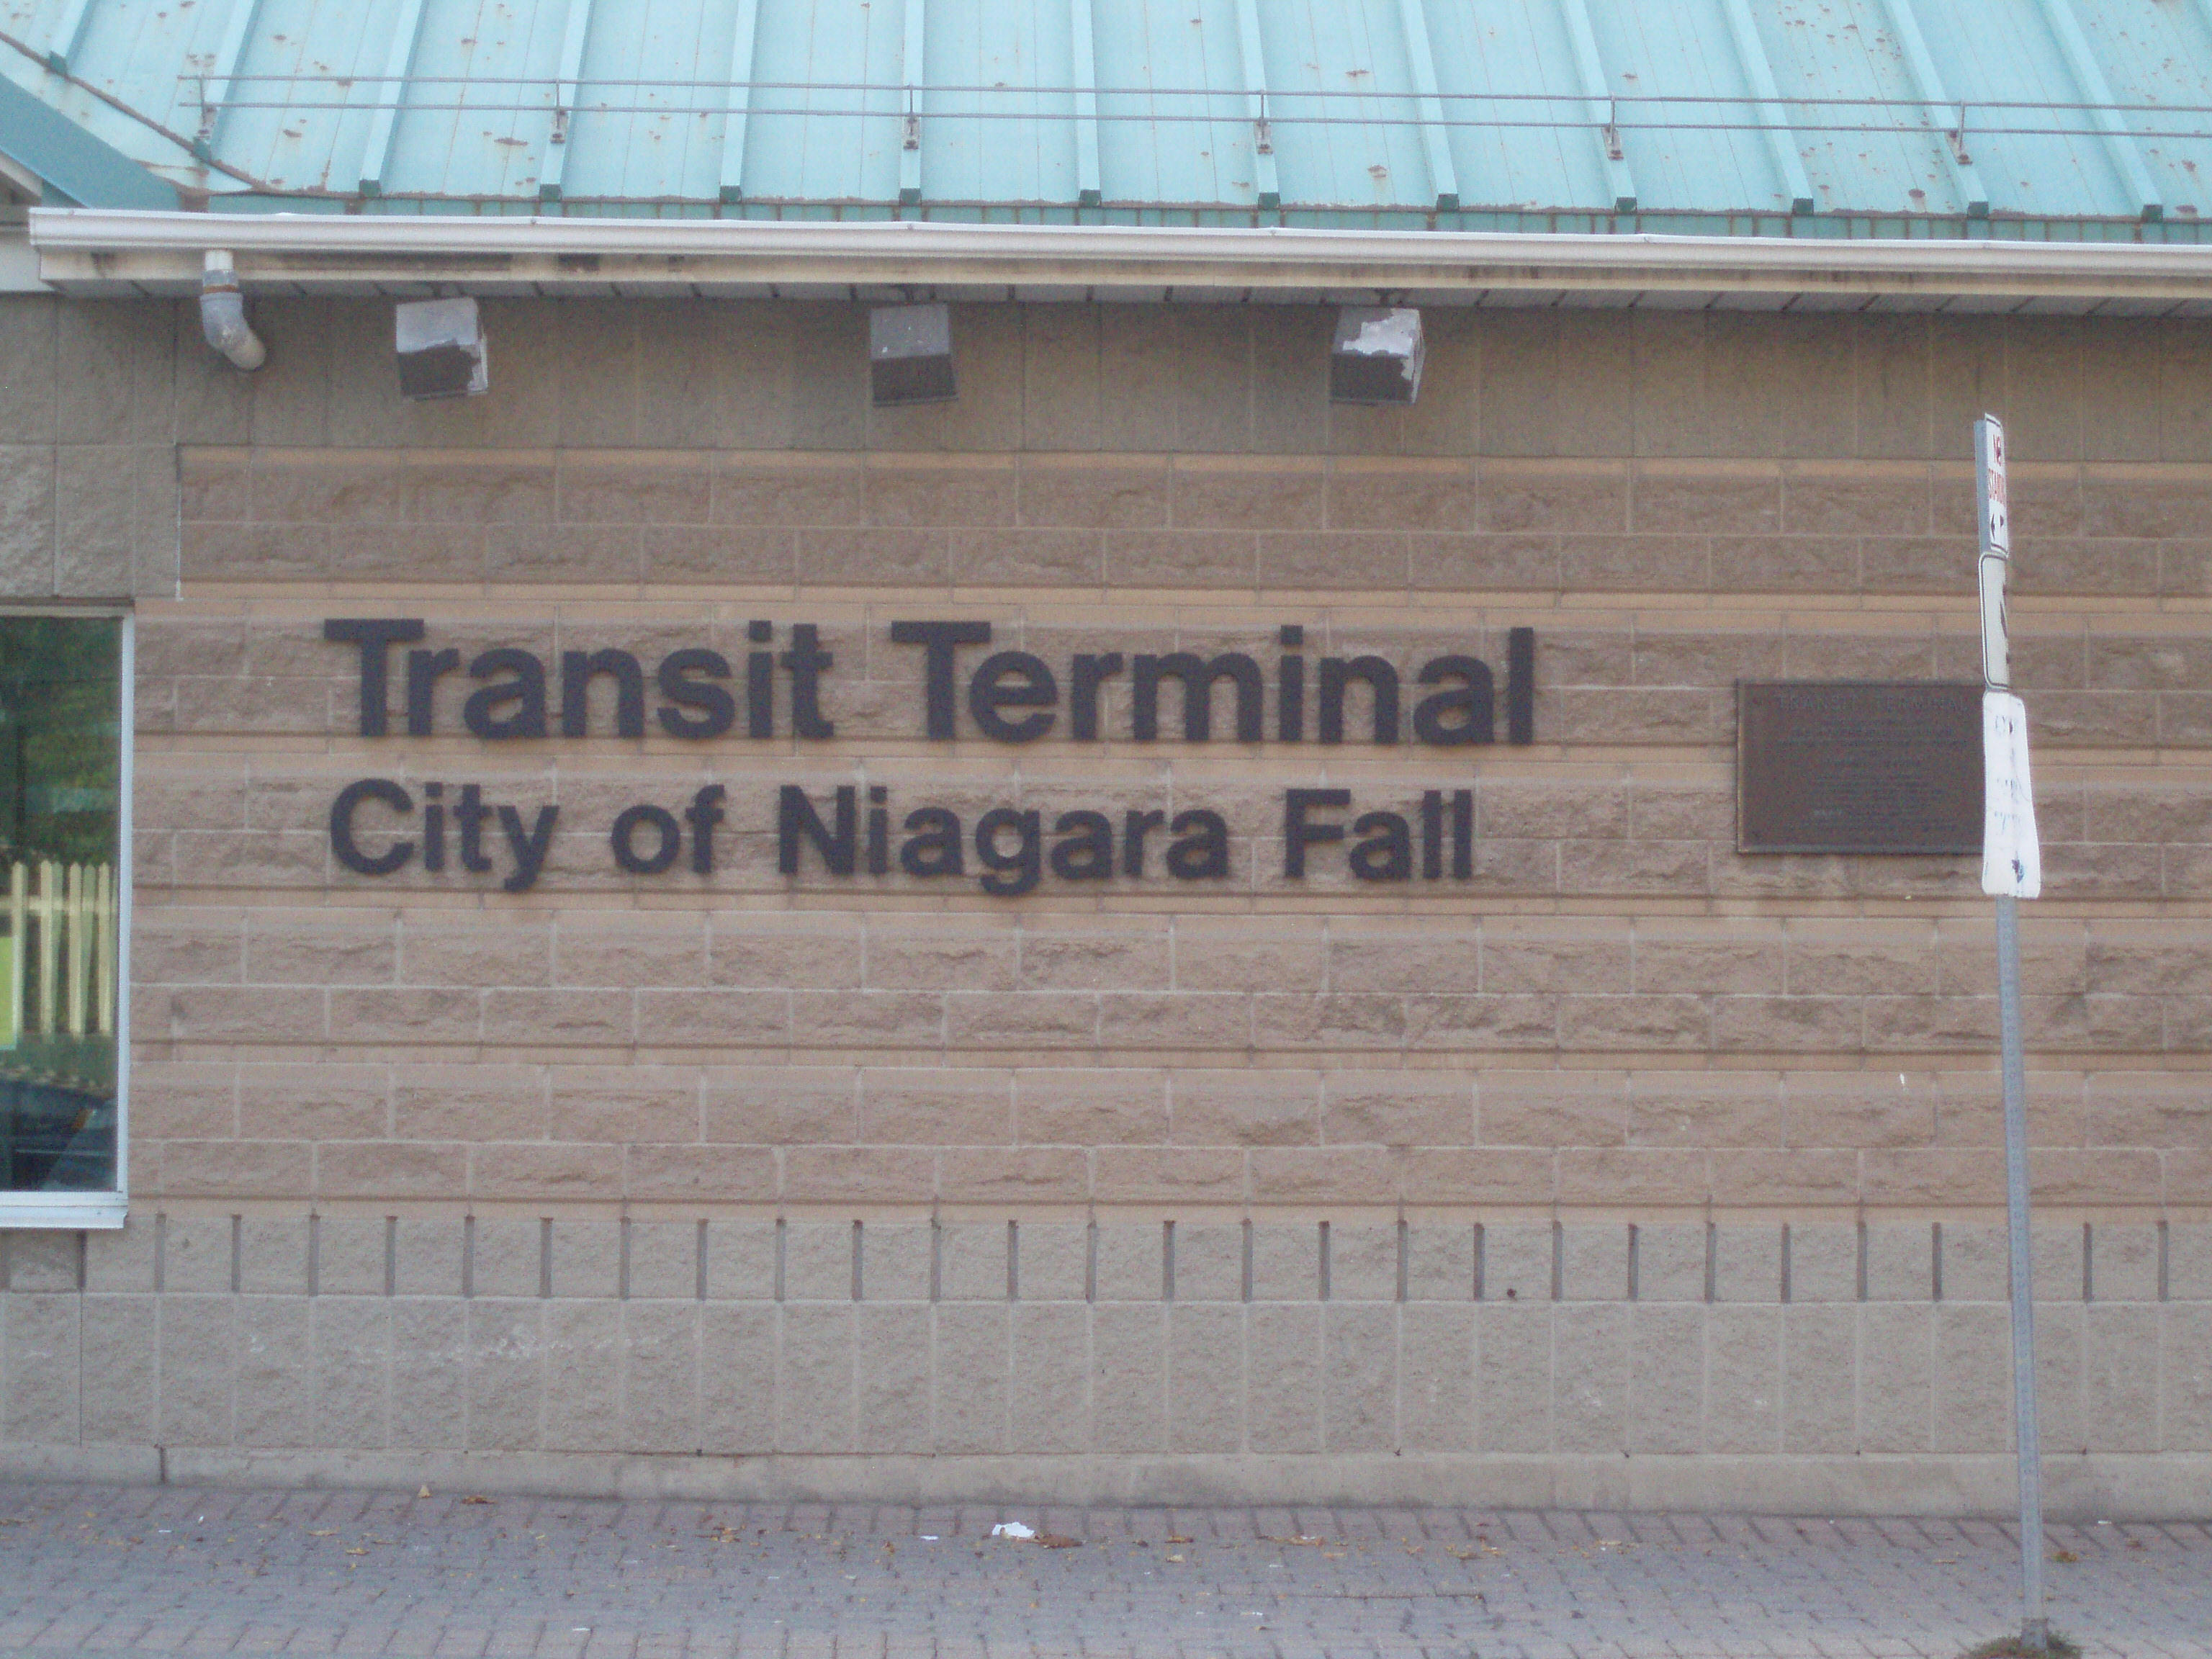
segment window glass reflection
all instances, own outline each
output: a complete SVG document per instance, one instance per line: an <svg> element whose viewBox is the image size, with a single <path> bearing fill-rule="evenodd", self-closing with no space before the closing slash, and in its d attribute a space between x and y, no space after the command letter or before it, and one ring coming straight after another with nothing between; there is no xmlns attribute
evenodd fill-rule
<svg viewBox="0 0 2212 1659"><path fill-rule="evenodd" d="M119 919L120 629L118 619L0 616L0 1191L111 1191L116 1184Z"/></svg>

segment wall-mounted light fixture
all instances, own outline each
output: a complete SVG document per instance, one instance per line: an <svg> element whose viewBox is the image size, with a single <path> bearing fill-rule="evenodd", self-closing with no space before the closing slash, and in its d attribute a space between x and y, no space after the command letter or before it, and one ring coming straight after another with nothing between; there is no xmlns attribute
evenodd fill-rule
<svg viewBox="0 0 2212 1659"><path fill-rule="evenodd" d="M1421 312L1413 307L1346 307L1340 308L1330 358L1330 400L1347 404L1411 405L1418 395L1425 355Z"/></svg>
<svg viewBox="0 0 2212 1659"><path fill-rule="evenodd" d="M957 396L950 333L949 307L939 303L872 307L869 318L872 401L878 406L893 406L950 400Z"/></svg>
<svg viewBox="0 0 2212 1659"><path fill-rule="evenodd" d="M400 302L396 308L396 342L401 394L410 400L482 395L488 391L488 346L476 300L470 298Z"/></svg>

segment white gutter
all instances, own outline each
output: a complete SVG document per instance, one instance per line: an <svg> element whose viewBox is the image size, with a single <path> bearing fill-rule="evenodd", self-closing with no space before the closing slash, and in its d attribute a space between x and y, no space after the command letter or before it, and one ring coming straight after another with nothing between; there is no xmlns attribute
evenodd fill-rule
<svg viewBox="0 0 2212 1659"><path fill-rule="evenodd" d="M343 215L241 215L43 208L29 215L44 280L69 289L161 291L197 282L203 253L216 242L234 252L242 283L296 291L356 289L363 282L514 292L655 285L766 288L924 284L1146 291L1188 288L1264 293L1359 290L1472 300L1486 292L1562 290L1966 295L2212 301L2212 245L1759 238L942 223L930 222Z"/></svg>

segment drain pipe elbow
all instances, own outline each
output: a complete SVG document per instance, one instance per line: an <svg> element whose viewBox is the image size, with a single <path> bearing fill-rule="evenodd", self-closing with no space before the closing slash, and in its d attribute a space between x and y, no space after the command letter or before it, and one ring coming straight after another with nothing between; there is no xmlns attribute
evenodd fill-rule
<svg viewBox="0 0 2212 1659"><path fill-rule="evenodd" d="M200 313L204 335L209 346L242 372L259 369L266 361L266 346L249 324L231 254L228 251L212 250L206 252L200 297Z"/></svg>

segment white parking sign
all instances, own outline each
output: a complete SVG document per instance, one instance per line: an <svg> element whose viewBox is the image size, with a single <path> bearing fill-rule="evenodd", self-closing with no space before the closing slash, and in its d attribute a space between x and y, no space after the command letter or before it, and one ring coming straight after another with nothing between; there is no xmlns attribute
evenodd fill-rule
<svg viewBox="0 0 2212 1659"><path fill-rule="evenodd" d="M1981 884L1984 894L2032 899L2039 896L2041 880L2039 846L2034 817L2026 712L2019 696L1990 690L1983 696L1983 741L1985 781L1984 832Z"/></svg>
<svg viewBox="0 0 2212 1659"><path fill-rule="evenodd" d="M1994 416L1983 416L1978 430L1985 518L1982 544L1984 550L2009 554L2008 495L2007 486L2006 445L2002 423Z"/></svg>

